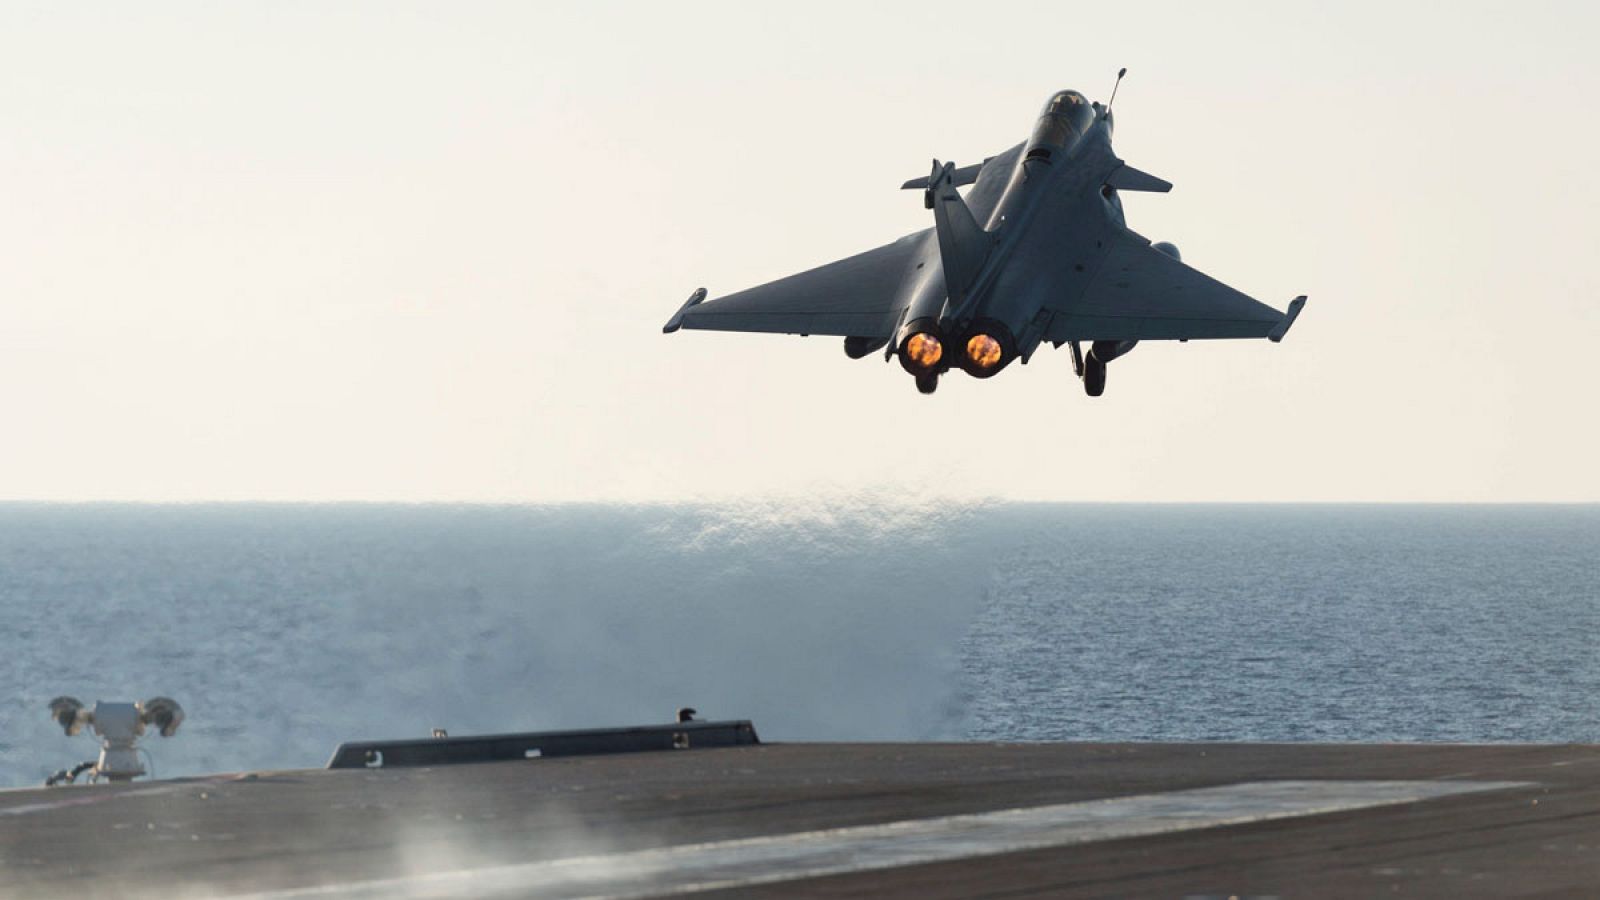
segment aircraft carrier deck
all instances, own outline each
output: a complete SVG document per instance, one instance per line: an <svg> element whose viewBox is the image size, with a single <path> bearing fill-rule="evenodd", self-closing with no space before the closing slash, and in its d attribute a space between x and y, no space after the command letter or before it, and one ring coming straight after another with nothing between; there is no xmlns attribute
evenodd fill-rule
<svg viewBox="0 0 1600 900"><path fill-rule="evenodd" d="M431 767L284 771L126 784L0 791L0 894L9 897L225 896L292 897L566 897L705 892L727 896L922 897L1600 897L1600 746L1093 744L763 744L741 747Z"/></svg>

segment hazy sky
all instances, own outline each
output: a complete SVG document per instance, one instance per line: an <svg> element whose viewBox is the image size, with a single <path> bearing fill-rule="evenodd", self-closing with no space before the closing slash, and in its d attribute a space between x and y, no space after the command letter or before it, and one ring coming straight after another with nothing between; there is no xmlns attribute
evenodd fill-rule
<svg viewBox="0 0 1600 900"><path fill-rule="evenodd" d="M1592 4L785 4L275 4L6 4L0 29L0 497L19 499L661 500L856 490L1068 500L1600 500L1600 373L1600 143ZM1119 65L1131 69L1118 100L1118 154L1177 185L1171 194L1127 198L1130 225L1181 247L1186 261L1278 307L1300 292L1311 300L1286 342L1148 343L1112 366L1105 397L1086 399L1062 351L982 383L955 373L929 398L893 363L847 360L835 338L659 332L663 322L697 285L723 294L864 249L932 224L918 194L896 190L935 156L969 164L1023 139L1050 92L1071 86L1103 100Z"/></svg>

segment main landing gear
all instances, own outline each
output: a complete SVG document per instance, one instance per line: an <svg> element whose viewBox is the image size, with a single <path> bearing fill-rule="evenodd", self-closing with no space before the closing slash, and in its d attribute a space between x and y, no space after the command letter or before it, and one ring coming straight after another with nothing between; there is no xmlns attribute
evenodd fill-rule
<svg viewBox="0 0 1600 900"><path fill-rule="evenodd" d="M1091 351L1084 360L1082 375L1083 386L1087 395L1091 397L1098 397L1102 395L1105 387L1107 367L1105 363L1100 361Z"/></svg>
<svg viewBox="0 0 1600 900"><path fill-rule="evenodd" d="M1106 365L1093 353L1093 349L1086 355L1077 341L1070 341L1069 345L1074 372L1082 380L1087 396L1099 397L1104 391L1106 375Z"/></svg>
<svg viewBox="0 0 1600 900"><path fill-rule="evenodd" d="M1082 380L1086 394L1091 397L1097 397L1103 394L1106 381L1107 363L1129 352L1139 341L1133 340L1121 341L1094 341L1088 353L1084 353L1078 341L1069 342L1075 372Z"/></svg>

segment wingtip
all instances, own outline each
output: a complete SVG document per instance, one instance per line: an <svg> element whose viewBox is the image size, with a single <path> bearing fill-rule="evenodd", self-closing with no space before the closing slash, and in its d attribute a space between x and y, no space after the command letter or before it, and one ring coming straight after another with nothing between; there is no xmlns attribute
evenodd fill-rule
<svg viewBox="0 0 1600 900"><path fill-rule="evenodd" d="M1306 303L1306 295L1300 295L1291 301L1282 319L1269 335L1269 340L1276 343L1281 341L1294 323Z"/></svg>
<svg viewBox="0 0 1600 900"><path fill-rule="evenodd" d="M680 329L685 315L691 308L706 300L707 291L703 286L694 291L691 295L663 327L663 333L670 334Z"/></svg>

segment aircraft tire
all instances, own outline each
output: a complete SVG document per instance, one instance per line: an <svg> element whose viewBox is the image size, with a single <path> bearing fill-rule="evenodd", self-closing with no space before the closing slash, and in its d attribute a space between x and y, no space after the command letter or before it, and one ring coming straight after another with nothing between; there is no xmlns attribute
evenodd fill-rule
<svg viewBox="0 0 1600 900"><path fill-rule="evenodd" d="M918 391L923 394L930 394L934 393L938 385L938 375L933 373L928 373L915 376L915 380Z"/></svg>
<svg viewBox="0 0 1600 900"><path fill-rule="evenodd" d="M1083 383L1086 394L1091 397L1101 396L1105 388L1106 376L1106 364L1102 362L1091 352L1085 356L1084 361Z"/></svg>

